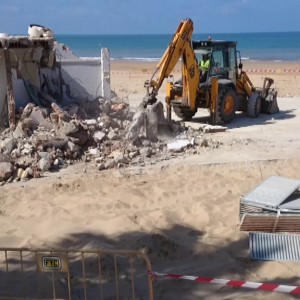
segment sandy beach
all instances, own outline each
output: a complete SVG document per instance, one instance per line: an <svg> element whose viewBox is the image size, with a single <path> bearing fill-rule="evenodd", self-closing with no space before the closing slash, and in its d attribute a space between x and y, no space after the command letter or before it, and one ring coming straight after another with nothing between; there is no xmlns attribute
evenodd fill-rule
<svg viewBox="0 0 300 300"><path fill-rule="evenodd" d="M295 286L300 285L300 273L299 262L268 261L250 261L248 233L239 231L239 202L241 197L270 176L275 175L299 179L300 159L300 62L256 62L244 61L244 67L255 86L262 86L264 76L275 79L274 86L278 91L280 113L273 115L262 115L256 120L238 114L225 132L208 133L207 136L219 141L221 146L194 154L183 153L181 157L158 163L153 166L99 171L93 163L81 162L55 173L48 173L42 178L0 186L0 247L53 248L84 248L125 249L136 250L145 247L152 250L148 254L154 271L260 282L270 282ZM294 299L292 295L197 283L189 281L163 280L154 282L154 299L209 299ZM113 91L134 109L144 95L144 81L152 77L156 62L123 61L111 60L111 86ZM186 126L199 127L203 111L191 122L186 122ZM164 102L164 85L159 92L159 100ZM174 76L180 75L179 66L174 69Z"/></svg>
<svg viewBox="0 0 300 300"><path fill-rule="evenodd" d="M275 81L274 86L278 91L278 97L299 97L300 93L300 86L299 82L300 74L300 62L289 62L263 61L259 62L258 61L243 61L243 68L247 73L255 86L260 87L262 86L264 77L271 77ZM130 99L128 100L137 99L136 95L143 92L144 81L150 79L156 68L157 62L125 61L127 60L111 60L111 83L112 89L121 97ZM175 68L173 74L175 80L180 78L180 64L178 63ZM163 99L163 94L165 90L163 85L160 91Z"/></svg>

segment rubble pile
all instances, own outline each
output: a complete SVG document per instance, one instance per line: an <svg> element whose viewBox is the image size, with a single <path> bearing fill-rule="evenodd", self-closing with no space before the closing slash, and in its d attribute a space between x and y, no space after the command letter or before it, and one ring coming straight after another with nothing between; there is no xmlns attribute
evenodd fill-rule
<svg viewBox="0 0 300 300"><path fill-rule="evenodd" d="M208 148L212 149L220 146L220 142L205 137L205 129L199 130L193 130L175 122L168 123L163 117L163 105L159 102L150 108L145 109L139 108L135 114L131 111L128 104L120 101L117 97L112 100L99 99L92 102L85 102L79 105L72 105L62 108L53 102L50 108L46 109L31 103L17 113L17 126L13 131L6 129L0 135L0 182L3 183L40 177L44 172L58 170L79 161L94 162L99 170L103 170L137 165L142 166L173 158L183 153L199 153L199 148Z"/></svg>

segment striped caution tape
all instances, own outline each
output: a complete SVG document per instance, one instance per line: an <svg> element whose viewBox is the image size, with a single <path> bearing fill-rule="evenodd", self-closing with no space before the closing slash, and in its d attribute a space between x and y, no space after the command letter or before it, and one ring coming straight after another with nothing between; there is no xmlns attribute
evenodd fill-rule
<svg viewBox="0 0 300 300"><path fill-rule="evenodd" d="M263 283L246 281L234 280L220 279L208 277L200 277L183 275L154 272L150 272L148 274L154 278L163 277L174 279L179 279L190 280L195 281L201 283L211 283L234 287L240 287L266 291L278 292L287 293L295 295L300 295L300 286L294 286L282 285L271 283Z"/></svg>
<svg viewBox="0 0 300 300"><path fill-rule="evenodd" d="M245 72L248 73L288 73L286 74L295 73L300 73L300 69L246 69Z"/></svg>

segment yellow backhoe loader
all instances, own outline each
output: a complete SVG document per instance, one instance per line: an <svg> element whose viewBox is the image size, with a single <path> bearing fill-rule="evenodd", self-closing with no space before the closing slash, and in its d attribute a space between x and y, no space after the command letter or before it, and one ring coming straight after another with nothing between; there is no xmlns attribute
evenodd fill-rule
<svg viewBox="0 0 300 300"><path fill-rule="evenodd" d="M193 117L199 108L205 108L209 110L212 124L222 124L231 122L235 115L236 111L240 111L247 112L248 116L253 118L257 117L261 113L275 113L279 111L277 103L277 92L271 86L275 81L270 78L265 78L261 88L254 87L250 79L243 69L240 52L236 48L237 43L232 41L217 41L210 39L203 41L192 41L193 23L191 19L181 21L169 45L159 63L151 79L145 82L147 93L143 100L144 106L155 103L157 99L158 92L163 83L164 79L168 78L166 94L165 98L167 113L167 119L171 120L171 113L172 109L179 118L184 119L189 119ZM173 82L171 73L179 61L181 61L182 75L180 80ZM200 68L200 60L205 56L209 59L205 70Z"/></svg>

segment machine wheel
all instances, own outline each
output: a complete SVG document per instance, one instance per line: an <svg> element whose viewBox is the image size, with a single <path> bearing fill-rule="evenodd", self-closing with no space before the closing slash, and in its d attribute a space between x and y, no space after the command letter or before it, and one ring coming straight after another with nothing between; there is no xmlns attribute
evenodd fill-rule
<svg viewBox="0 0 300 300"><path fill-rule="evenodd" d="M235 91L228 87L226 88L221 88L219 92L218 105L217 110L218 108L218 120L224 123L228 123L232 121L235 115L236 109L236 101L237 103Z"/></svg>
<svg viewBox="0 0 300 300"><path fill-rule="evenodd" d="M248 116L252 118L257 118L259 115L261 111L262 99L260 94L256 93L254 93L249 97L247 111Z"/></svg>
<svg viewBox="0 0 300 300"><path fill-rule="evenodd" d="M180 118L184 120L188 120L190 119L196 114L197 110L198 109L192 110L190 109L185 107L179 106L175 106L174 104L173 109L176 115Z"/></svg>

